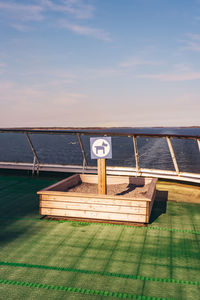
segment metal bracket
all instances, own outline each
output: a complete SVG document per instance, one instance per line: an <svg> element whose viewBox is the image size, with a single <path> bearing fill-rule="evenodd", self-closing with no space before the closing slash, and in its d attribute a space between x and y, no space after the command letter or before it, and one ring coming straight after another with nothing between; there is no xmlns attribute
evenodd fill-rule
<svg viewBox="0 0 200 300"><path fill-rule="evenodd" d="M171 141L171 139L167 136L166 138L170 152L171 156L174 166L175 169L178 176L180 176L180 173L178 165L174 151Z"/></svg>
<svg viewBox="0 0 200 300"><path fill-rule="evenodd" d="M200 151L200 139L197 139L198 146L199 148L199 153Z"/></svg>
<svg viewBox="0 0 200 300"><path fill-rule="evenodd" d="M36 167L37 175L39 174L39 170L40 162L39 160L35 149L30 138L29 134L26 132L25 134L29 144L33 153L33 164L32 173L34 176L35 170Z"/></svg>
<svg viewBox="0 0 200 300"><path fill-rule="evenodd" d="M141 172L139 164L139 157L138 152L137 141L136 136L133 136L134 152L136 164L136 178L139 174L140 177L141 173Z"/></svg>
<svg viewBox="0 0 200 300"><path fill-rule="evenodd" d="M77 133L78 138L80 147L81 149L81 151L83 159L83 174L85 169L88 165L87 160L83 145L80 133Z"/></svg>

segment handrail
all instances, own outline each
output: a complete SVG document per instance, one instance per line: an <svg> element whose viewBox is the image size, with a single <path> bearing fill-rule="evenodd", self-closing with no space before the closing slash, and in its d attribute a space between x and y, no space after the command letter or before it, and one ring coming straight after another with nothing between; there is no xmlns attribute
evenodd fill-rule
<svg viewBox="0 0 200 300"><path fill-rule="evenodd" d="M142 176L149 176L154 177L187 181L200 183L200 173L181 172L179 168L171 141L172 138L183 139L195 139L200 152L200 135L186 135L162 133L157 134L151 133L146 133L132 132L128 128L126 132L121 132L115 128L69 128L62 129L42 128L0 128L0 133L20 133L25 135L33 154L33 164L28 163L0 162L0 168L27 169L31 169L32 165L32 172L34 173L36 165L37 173L41 170L49 171L74 172L78 172L93 173L97 172L96 168L88 165L84 147L81 139L81 135L116 136L123 136L132 137L136 167L121 167L113 166L115 167L108 166L107 169L108 173L114 175L121 175ZM83 162L83 166L77 166L57 164L42 164L39 160L36 149L35 149L30 136L32 134L53 134L72 135L76 135L78 139L82 155ZM137 137L165 138L167 142L172 161L174 165L174 171L141 168L139 164L139 156L137 144Z"/></svg>
<svg viewBox="0 0 200 300"><path fill-rule="evenodd" d="M104 129L100 128L89 128L91 129L85 128L74 128L56 129L44 128L46 129L38 128L0 128L0 133L6 132L9 133L35 133L42 134L64 134L75 135L79 134L88 135L101 135L124 136L149 137L153 137L158 138L167 136L171 138L179 138L196 139L200 139L200 135L175 134L161 133L147 133L131 132L130 129L127 129L126 132L121 132L114 128L108 128Z"/></svg>

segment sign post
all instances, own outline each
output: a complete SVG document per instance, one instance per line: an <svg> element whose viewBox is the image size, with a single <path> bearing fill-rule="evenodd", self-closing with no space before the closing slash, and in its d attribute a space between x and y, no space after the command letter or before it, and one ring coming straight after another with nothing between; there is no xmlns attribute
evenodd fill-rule
<svg viewBox="0 0 200 300"><path fill-rule="evenodd" d="M98 171L98 194L107 194L107 190L106 171L106 158L112 158L112 148L111 137L100 137L98 138L90 138L91 160L92 159L97 159Z"/></svg>
<svg viewBox="0 0 200 300"><path fill-rule="evenodd" d="M99 159L97 160L98 166L98 194L107 194L107 188L106 171L106 159Z"/></svg>

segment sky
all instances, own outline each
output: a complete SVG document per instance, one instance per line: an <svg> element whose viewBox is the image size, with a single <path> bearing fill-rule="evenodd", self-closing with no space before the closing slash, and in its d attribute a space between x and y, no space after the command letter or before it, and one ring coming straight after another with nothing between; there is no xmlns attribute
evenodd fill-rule
<svg viewBox="0 0 200 300"><path fill-rule="evenodd" d="M147 126L200 126L200 0L11 0L0 0L0 127L34 127L49 126L53 127L104 126L140 127Z"/></svg>

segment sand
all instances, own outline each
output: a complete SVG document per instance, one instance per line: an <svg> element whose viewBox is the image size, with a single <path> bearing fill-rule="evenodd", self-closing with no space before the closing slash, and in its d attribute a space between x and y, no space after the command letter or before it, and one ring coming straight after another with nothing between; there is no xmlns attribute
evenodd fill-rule
<svg viewBox="0 0 200 300"><path fill-rule="evenodd" d="M137 186L133 184L112 184L107 186L107 194L110 195L116 195L128 197L132 198L132 197L140 195L145 196L146 192L147 193L149 186L149 184L147 184L143 186ZM96 194L98 194L98 184L82 183L78 185L67 190L70 192Z"/></svg>

